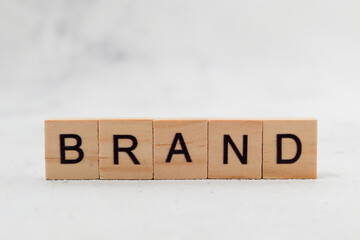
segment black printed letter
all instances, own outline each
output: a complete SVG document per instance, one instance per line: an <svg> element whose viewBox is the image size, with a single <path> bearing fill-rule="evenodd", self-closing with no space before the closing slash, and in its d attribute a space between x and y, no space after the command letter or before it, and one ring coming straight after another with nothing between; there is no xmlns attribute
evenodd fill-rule
<svg viewBox="0 0 360 240"><path fill-rule="evenodd" d="M241 154L229 135L224 135L224 149L223 160L223 164L228 164L228 144L230 144L230 145L239 159L242 164L247 164L247 151L248 139L248 135L243 135L243 155L241 155Z"/></svg>
<svg viewBox="0 0 360 240"><path fill-rule="evenodd" d="M130 157L134 164L140 164L140 163L132 152L137 146L137 140L134 136L130 135L113 135L114 153L114 164L118 165L119 164L118 153L121 152L126 152ZM118 139L128 139L132 141L132 146L127 148L118 146Z"/></svg>
<svg viewBox="0 0 360 240"><path fill-rule="evenodd" d="M80 147L82 143L81 137L75 134L60 134L60 150L61 160L61 164L74 164L79 162L83 159L84 155L84 153L82 149ZM65 152L66 151L77 151L79 155L77 159L66 159ZM75 139L77 143L76 144L75 146L65 146L65 139L67 138L71 138Z"/></svg>
<svg viewBox="0 0 360 240"><path fill-rule="evenodd" d="M182 135L181 133L176 133L170 150L166 160L166 162L170 162L173 154L184 154L185 158L186 158L186 162L192 162L192 161L189 154ZM181 146L181 150L175 150L177 143L177 141L179 141Z"/></svg>
<svg viewBox="0 0 360 240"><path fill-rule="evenodd" d="M296 136L292 134L278 134L277 137L277 163L280 164L290 164L296 162L300 157L302 150L302 145L300 139ZM282 159L282 139L285 138L289 138L294 140L297 146L297 151L295 157L291 159Z"/></svg>

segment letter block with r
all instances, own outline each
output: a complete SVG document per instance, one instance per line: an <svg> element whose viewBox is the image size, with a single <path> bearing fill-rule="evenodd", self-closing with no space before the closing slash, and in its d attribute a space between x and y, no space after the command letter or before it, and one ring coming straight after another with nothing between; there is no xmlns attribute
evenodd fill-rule
<svg viewBox="0 0 360 240"><path fill-rule="evenodd" d="M99 170L101 179L153 179L153 121L150 119L101 119L99 122L99 145L100 151Z"/></svg>

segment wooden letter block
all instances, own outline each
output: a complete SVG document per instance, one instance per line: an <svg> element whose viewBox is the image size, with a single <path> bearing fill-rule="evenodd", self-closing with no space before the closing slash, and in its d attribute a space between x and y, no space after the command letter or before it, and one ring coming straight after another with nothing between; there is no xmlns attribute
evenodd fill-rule
<svg viewBox="0 0 360 240"><path fill-rule="evenodd" d="M153 179L153 121L150 119L108 119L108 120L99 120L99 137L100 159L99 165L100 177L102 179Z"/></svg>
<svg viewBox="0 0 360 240"><path fill-rule="evenodd" d="M233 178L242 179L260 179L262 174L262 120L209 120L209 131L208 174L208 178L233 179Z"/></svg>
<svg viewBox="0 0 360 240"><path fill-rule="evenodd" d="M315 179L317 176L317 121L314 119L270 119L264 120L263 127L263 178L294 179Z"/></svg>
<svg viewBox="0 0 360 240"><path fill-rule="evenodd" d="M203 179L207 178L207 130L208 120L154 120L154 179Z"/></svg>
<svg viewBox="0 0 360 240"><path fill-rule="evenodd" d="M46 177L48 179L99 179L98 164L98 120L45 120L45 143Z"/></svg>

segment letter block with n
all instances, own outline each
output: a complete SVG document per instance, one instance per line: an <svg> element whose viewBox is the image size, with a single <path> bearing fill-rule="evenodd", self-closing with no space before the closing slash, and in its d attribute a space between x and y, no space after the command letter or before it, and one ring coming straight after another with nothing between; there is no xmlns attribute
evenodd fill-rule
<svg viewBox="0 0 360 240"><path fill-rule="evenodd" d="M99 163L100 179L153 179L153 128L151 119L101 119L99 122L99 150L100 159Z"/></svg>
<svg viewBox="0 0 360 240"><path fill-rule="evenodd" d="M45 151L46 179L99 179L98 160L98 120L45 120Z"/></svg>
<svg viewBox="0 0 360 240"><path fill-rule="evenodd" d="M313 119L265 119L263 123L263 178L296 179L313 179L317 177L317 120Z"/></svg>
<svg viewBox="0 0 360 240"><path fill-rule="evenodd" d="M260 179L262 171L261 169L262 163L262 120L233 119L229 120L223 119L211 119L209 122L209 131L208 140L209 144L208 155L208 178L217 179Z"/></svg>

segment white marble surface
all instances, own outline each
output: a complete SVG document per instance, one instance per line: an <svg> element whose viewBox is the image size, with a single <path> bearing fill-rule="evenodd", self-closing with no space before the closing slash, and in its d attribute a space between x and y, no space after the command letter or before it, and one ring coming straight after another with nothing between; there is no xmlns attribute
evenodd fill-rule
<svg viewBox="0 0 360 240"><path fill-rule="evenodd" d="M201 1L98 1L12 1L0 0L0 235L0 239L119 239L123 238L168 239L240 239L359 239L360 203L359 125L360 3L355 1L326 0L278 1L223 1L217 0ZM311 116L319 118L318 180L307 180L277 181L210 181L45 181L44 176L44 153L43 120L48 117L98 117L146 116L155 117L234 117Z"/></svg>

